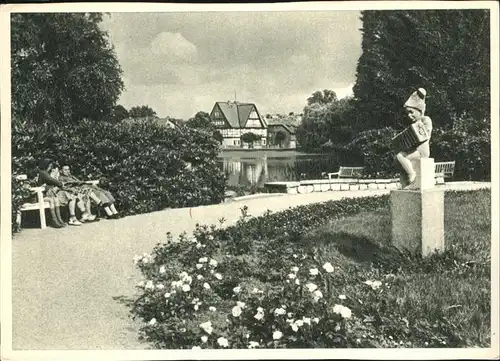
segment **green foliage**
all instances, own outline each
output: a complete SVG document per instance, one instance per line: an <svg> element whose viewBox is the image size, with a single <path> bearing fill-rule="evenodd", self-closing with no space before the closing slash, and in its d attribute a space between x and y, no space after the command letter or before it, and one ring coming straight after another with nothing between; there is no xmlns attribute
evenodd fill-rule
<svg viewBox="0 0 500 361"><path fill-rule="evenodd" d="M312 94L307 100L307 105L318 104L323 105L327 105L334 102L339 101L335 92L331 90L326 89L322 91L317 91Z"/></svg>
<svg viewBox="0 0 500 361"><path fill-rule="evenodd" d="M426 113L433 119L436 127L452 128L454 119L463 116L467 116L478 121L489 117L490 97L490 69L489 65L490 43L489 15L487 10L465 10L369 11L362 11L363 28L362 47L363 52L357 66L357 78L354 90L358 120L365 129L397 125L402 116L402 106L411 92L418 87L426 88L428 96L428 105Z"/></svg>
<svg viewBox="0 0 500 361"><path fill-rule="evenodd" d="M242 142L248 143L252 143L256 141L260 141L262 137L261 135L253 133L254 132L249 132L242 134L241 137L240 136Z"/></svg>
<svg viewBox="0 0 500 361"><path fill-rule="evenodd" d="M467 347L489 345L489 288L490 190L470 192L448 192L445 197L448 252L425 259L399 252L388 244L389 196L352 199L315 204L250 218L246 207L242 208L242 216L235 225L225 228L214 226L197 226L191 238L184 234L175 240L170 234L166 243L157 245L150 254L137 255L134 260L145 279L138 284L139 295L132 304L132 314L143 321L141 336L158 348L282 348ZM315 286L321 293L311 291ZM471 216L463 218L464 211Z"/></svg>
<svg viewBox="0 0 500 361"><path fill-rule="evenodd" d="M212 122L210 118L209 114L203 111L200 111L196 113L194 117L189 119L186 123L186 125L193 128L197 128L206 129L212 131L216 128L215 127Z"/></svg>
<svg viewBox="0 0 500 361"><path fill-rule="evenodd" d="M371 178L376 177L391 177L400 171L395 158L396 151L391 146L391 140L396 133L396 130L390 127L385 128L369 130L359 133L357 137L350 142L345 146L336 150L343 165L363 165L365 169L364 175Z"/></svg>
<svg viewBox="0 0 500 361"><path fill-rule="evenodd" d="M349 199L300 207L274 214L269 213L258 218L248 218L247 208L242 208L242 216L236 225L226 228L198 226L190 239L184 234L176 240L169 236L166 244L158 244L152 253L136 257L135 261L147 280L138 285L141 293L134 303L132 313L146 322L141 334L158 348L223 348L219 336L228 340L230 348L247 348L250 341L259 342L259 348L310 347L356 347L356 340L348 332L350 317L347 310L343 315L336 312L335 305L344 303L336 298L335 276L321 267L327 262L301 245L293 244L300 236L324 223L328 217L338 218L354 214L362 209L378 210L387 202L387 197L373 197L360 200ZM322 293L310 291L306 281L317 284ZM200 326L209 320L213 329L207 332ZM320 269L317 276L309 275L309 269L315 267ZM256 317L259 307L263 309L263 318ZM205 344L201 339L202 335L209 337ZM278 340L277 330L283 333ZM295 271L290 269L295 266L301 268ZM296 284L295 279L303 281Z"/></svg>
<svg viewBox="0 0 500 361"><path fill-rule="evenodd" d="M322 147L332 148L332 145L347 143L353 137L353 99L349 98L345 98L337 100L335 95L330 103L314 102L304 108L304 113L302 122L297 129L297 140L303 148L313 150Z"/></svg>
<svg viewBox="0 0 500 361"><path fill-rule="evenodd" d="M112 192L117 200L117 207L125 214L145 213L170 207L183 207L217 203L224 198L224 179L217 164L218 145L208 133L185 127L170 128L154 123L121 123L95 122L83 120L76 124L55 125L53 122L34 125L14 118L12 132L12 143L16 145L12 152L12 174L29 174L32 178L36 173L37 161L42 158L51 158L59 162L71 165L72 172L81 179L100 179L103 187Z"/></svg>
<svg viewBox="0 0 500 361"><path fill-rule="evenodd" d="M114 107L112 117L112 121L114 122L118 122L129 117L129 113L126 108L121 105L118 105Z"/></svg>
<svg viewBox="0 0 500 361"><path fill-rule="evenodd" d="M156 113L152 108L147 105L142 105L144 106L135 106L130 109L129 114L130 117L135 118L156 117Z"/></svg>
<svg viewBox="0 0 500 361"><path fill-rule="evenodd" d="M11 47L12 85L12 115L28 121L40 123L46 120L65 122L75 121L84 118L95 120L107 119L112 114L113 108L124 86L121 77L122 71L106 32L98 28L103 16L99 13L18 13L11 16Z"/></svg>

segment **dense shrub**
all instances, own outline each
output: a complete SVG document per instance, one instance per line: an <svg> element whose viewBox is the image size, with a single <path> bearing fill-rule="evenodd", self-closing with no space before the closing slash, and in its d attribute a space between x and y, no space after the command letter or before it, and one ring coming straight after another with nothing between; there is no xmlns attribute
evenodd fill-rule
<svg viewBox="0 0 500 361"><path fill-rule="evenodd" d="M141 295L134 301L132 313L147 323L140 333L158 348L229 348L334 347L355 347L359 344L349 330L351 311L338 297L333 270L327 260L295 241L308 230L313 229L331 218L340 218L364 210L376 210L387 205L387 196L361 199L351 199L299 207L274 214L269 212L263 216L248 219L247 209L243 207L241 219L233 226L225 228L197 226L192 238L182 234L176 241L170 236L166 244L158 244L152 253L136 257L135 261L147 280L139 284Z"/></svg>
<svg viewBox="0 0 500 361"><path fill-rule="evenodd" d="M217 165L218 145L208 133L187 127L170 128L155 124L143 123L126 124L122 123L114 124L84 120L76 124L57 125L50 123L39 124L35 127L28 123L13 119L12 138L12 174L27 174L32 178L36 173L36 166L39 159L46 157L54 159L61 164L69 164L74 175L83 179L100 179L102 187L112 192L117 200L117 207L127 214L150 212L168 207L178 207L202 205L220 202L224 196L224 178Z"/></svg>
<svg viewBox="0 0 500 361"><path fill-rule="evenodd" d="M454 179L467 180L490 180L491 174L491 135L489 127L476 132L472 132L465 129L457 128L445 131L437 129L432 139L431 148L431 153L436 161L447 161L456 160Z"/></svg>
<svg viewBox="0 0 500 361"><path fill-rule="evenodd" d="M430 143L431 149L431 157L437 162L456 160L455 172L453 180L479 180L486 181L490 179L491 173L491 132L486 122L479 130L475 126L479 122L468 119L460 121L469 123L469 127L461 127L457 126L453 129L445 130L441 128L434 128ZM336 151L342 165L365 165L365 175L371 177L393 177L401 172L401 167L395 159L397 151L391 147L391 140L398 132L393 128L388 127L380 129L375 129L362 132L354 139L344 147L338 147ZM456 123L461 122L457 119Z"/></svg>
<svg viewBox="0 0 500 361"><path fill-rule="evenodd" d="M337 150L341 159L342 165L365 166L365 176L370 177L391 177L397 174L400 170L395 159L396 152L391 146L391 140L397 132L394 128L388 127L380 129L376 129L364 131L360 133L349 143L344 147Z"/></svg>

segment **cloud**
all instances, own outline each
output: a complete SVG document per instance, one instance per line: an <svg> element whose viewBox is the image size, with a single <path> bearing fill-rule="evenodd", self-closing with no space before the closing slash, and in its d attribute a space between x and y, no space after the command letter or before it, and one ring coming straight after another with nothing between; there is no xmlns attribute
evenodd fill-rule
<svg viewBox="0 0 500 361"><path fill-rule="evenodd" d="M191 60L195 57L197 53L197 49L195 45L187 40L181 33L161 32L151 41L150 47L153 54L158 55L165 55L172 56L178 59L187 60Z"/></svg>

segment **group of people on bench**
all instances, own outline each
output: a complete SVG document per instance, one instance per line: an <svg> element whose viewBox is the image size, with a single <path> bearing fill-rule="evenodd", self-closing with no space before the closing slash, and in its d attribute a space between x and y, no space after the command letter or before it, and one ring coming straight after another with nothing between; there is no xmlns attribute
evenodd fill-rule
<svg viewBox="0 0 500 361"><path fill-rule="evenodd" d="M91 213L91 205L94 204L104 209L107 219L112 219L121 218L114 204L115 200L111 193L95 185L86 183L71 174L69 165L63 165L60 173L57 163L50 159L43 159L39 162L38 171L38 185L46 185L46 195L45 199L49 202L52 221L52 227L61 228L67 225L61 217L60 210L60 206L68 206L69 214L68 225L79 226L86 222L94 222L99 220L96 216ZM81 217L79 221L76 216L76 206L81 212Z"/></svg>

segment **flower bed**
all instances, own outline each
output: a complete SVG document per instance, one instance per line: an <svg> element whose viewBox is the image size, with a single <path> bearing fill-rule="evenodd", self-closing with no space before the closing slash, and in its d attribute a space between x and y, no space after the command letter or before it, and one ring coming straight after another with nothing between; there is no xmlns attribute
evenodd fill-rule
<svg viewBox="0 0 500 361"><path fill-rule="evenodd" d="M201 348L325 348L358 347L433 347L458 346L465 343L455 334L453 322L447 319L444 310L438 316L429 311L428 318L419 314L412 318L404 309L410 307L412 292L405 289L405 282L410 282L423 290L428 286L414 280L433 278L439 283L444 275L472 272L475 279L483 278L485 270L481 267L471 268L453 252L423 260L394 251L384 240L385 231L376 230L387 223L388 196L346 199L299 207L250 219L246 209L242 208L242 217L235 225L227 228L198 226L192 236L182 235L176 239L169 236L168 243L156 245L152 253L136 257L135 261L146 279L138 285L140 294L134 302L132 313L143 320L142 336L158 348L196 349ZM331 221L349 223L348 230L359 228L362 232L383 239L375 248L369 240L342 233L317 233ZM338 257L330 250L334 245L340 248L358 247L357 252L364 257L372 257L372 261L362 264ZM466 297L477 298L476 303L481 305L487 295L472 288L463 291ZM431 292L420 297L430 310L433 301ZM473 195L471 199L482 199L490 191L480 191ZM462 197L449 192L447 197L463 202ZM453 287L464 284L461 275ZM348 222L355 218L356 225Z"/></svg>

